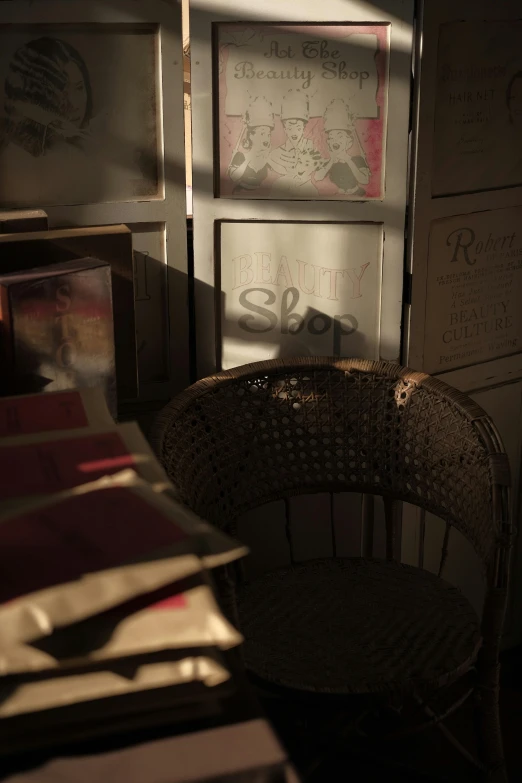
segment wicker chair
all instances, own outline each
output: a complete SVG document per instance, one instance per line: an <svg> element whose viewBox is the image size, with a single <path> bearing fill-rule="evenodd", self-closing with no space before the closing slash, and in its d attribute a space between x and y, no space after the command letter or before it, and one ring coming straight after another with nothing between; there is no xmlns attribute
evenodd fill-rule
<svg viewBox="0 0 522 783"><path fill-rule="evenodd" d="M239 515L266 502L319 492L357 492L383 496L386 514L387 560L364 558L312 560L269 571L250 583L231 583L237 620L245 636L244 655L247 669L270 684L317 693L390 695L390 701L411 697L422 707L423 725L439 725L464 700L460 698L442 713L432 706L435 695L473 671L475 679L466 695L474 694L481 753L476 765L488 780L506 781L498 708L499 682L499 646L505 610L513 532L509 507L509 465L498 434L489 416L468 397L434 378L393 364L361 360L309 358L254 363L201 380L169 403L158 418L152 433L153 446L182 500L201 516L234 535ZM402 500L433 513L447 522L439 576L394 560ZM483 566L487 589L481 621L462 593L442 579L451 528L457 529L471 543Z"/></svg>

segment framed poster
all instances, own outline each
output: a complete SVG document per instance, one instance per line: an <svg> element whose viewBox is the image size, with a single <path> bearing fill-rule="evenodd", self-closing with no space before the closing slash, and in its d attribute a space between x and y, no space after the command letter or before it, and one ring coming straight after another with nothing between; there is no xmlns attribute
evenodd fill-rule
<svg viewBox="0 0 522 783"><path fill-rule="evenodd" d="M475 213L437 220L432 223L429 244L425 337L424 367L427 372L443 372L513 354L522 351L522 234L519 229L522 222L522 206L514 208Z"/></svg>
<svg viewBox="0 0 522 783"><path fill-rule="evenodd" d="M357 200L378 200L384 198L384 168L387 112L390 24L218 24L214 28L214 68L218 73L217 126L219 161L216 195L222 198Z"/></svg>
<svg viewBox="0 0 522 783"><path fill-rule="evenodd" d="M439 31L436 88L432 196L454 195L522 185L522 19L501 21L461 21L442 24Z"/></svg>
<svg viewBox="0 0 522 783"><path fill-rule="evenodd" d="M223 221L217 225L220 251L220 264L217 271L216 289L222 304L216 308L222 368L227 369L247 363L285 356L328 355L379 358L379 348L383 238L382 224L360 223L305 223L297 222Z"/></svg>
<svg viewBox="0 0 522 783"><path fill-rule="evenodd" d="M136 26L51 24L37 25L18 25L2 26L0 33L0 155L0 207L26 207L125 201L162 196L158 153L157 27L145 24Z"/></svg>

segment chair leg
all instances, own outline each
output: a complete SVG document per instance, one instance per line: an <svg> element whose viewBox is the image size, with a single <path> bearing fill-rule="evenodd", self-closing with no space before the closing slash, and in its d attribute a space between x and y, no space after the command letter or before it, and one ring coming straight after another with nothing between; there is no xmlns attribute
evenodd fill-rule
<svg viewBox="0 0 522 783"><path fill-rule="evenodd" d="M498 663L483 669L480 675L480 682L476 692L475 709L475 724L477 733L479 751L482 763L486 769L486 781L493 783L509 783L505 764L499 708L499 697L500 687L499 682L500 668Z"/></svg>

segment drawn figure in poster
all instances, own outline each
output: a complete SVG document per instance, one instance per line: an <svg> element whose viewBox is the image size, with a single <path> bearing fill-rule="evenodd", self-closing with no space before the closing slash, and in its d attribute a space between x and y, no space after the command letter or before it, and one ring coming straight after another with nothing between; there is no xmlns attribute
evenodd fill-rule
<svg viewBox="0 0 522 783"><path fill-rule="evenodd" d="M253 190L258 189L268 175L269 171L273 166L269 159L271 142L271 134L274 127L274 116L271 103L261 96L252 101L245 113L243 130L240 136L228 170L229 176L236 185L233 192L237 193L243 190Z"/></svg>
<svg viewBox="0 0 522 783"><path fill-rule="evenodd" d="M285 142L273 150L270 156L270 161L274 170L284 176L277 181L277 190L291 191L298 189L307 188L312 195L317 194L311 183L312 174L325 163L320 154L315 148L312 140L303 136L310 116L308 95L300 90L290 89L283 97L281 104L281 112L280 116L285 135Z"/></svg>
<svg viewBox="0 0 522 783"><path fill-rule="evenodd" d="M92 100L89 76L84 60L73 46L59 39L43 37L26 43L14 53L5 81L5 99L1 146L12 143L20 147L34 157L40 157L58 144L64 142L78 147L86 136L92 112Z"/></svg>
<svg viewBox="0 0 522 783"><path fill-rule="evenodd" d="M326 164L315 176L316 180L320 181L327 177L338 189L340 193L364 197L366 192L364 187L370 180L371 172L358 139L354 118L346 104L342 99L335 99L327 107L324 114L324 126L330 158ZM354 145L356 145L356 154L353 153Z"/></svg>
<svg viewBox="0 0 522 783"><path fill-rule="evenodd" d="M389 25L352 24L341 25L319 24L310 25L288 24L257 25L249 28L239 23L217 25L218 119L216 127L219 156L219 180L217 189L220 198L250 198L304 200L371 200L384 198L384 160L387 116L388 82ZM254 165L244 158L256 158L251 151L247 157L245 150L253 139L252 106L269 101L268 118L255 123L264 125L263 142L269 145L268 161L264 158L266 146Z"/></svg>
<svg viewBox="0 0 522 783"><path fill-rule="evenodd" d="M156 54L154 34L130 35L116 29L102 33L96 29L58 25L40 25L42 32L38 34L20 25L5 33L0 52L0 207L21 208L118 202L157 194L159 180L155 69Z"/></svg>

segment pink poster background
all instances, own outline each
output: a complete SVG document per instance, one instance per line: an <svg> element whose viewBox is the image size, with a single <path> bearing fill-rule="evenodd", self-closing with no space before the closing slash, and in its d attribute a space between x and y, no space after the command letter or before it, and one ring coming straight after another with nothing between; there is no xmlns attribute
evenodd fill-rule
<svg viewBox="0 0 522 783"><path fill-rule="evenodd" d="M374 119L358 118L355 123L358 138L349 152L353 157L360 154L360 144L371 172L370 180L364 187L365 195L361 197L342 193L328 178L317 182L312 174L312 183L317 193L315 198L329 200L378 200L384 198L384 160L386 131L388 75L389 25L326 25L292 25L255 26L255 30L267 36L286 33L306 35L328 40L344 39L352 34L367 34L376 36L378 44L375 60L378 82L376 101L379 117ZM228 175L228 169L244 126L244 119L239 116L228 116L225 111L227 93L226 74L226 65L228 57L228 44L222 44L218 37L219 76L218 117L220 182L218 196L228 198L280 198L276 191L271 197L272 184L282 176L270 170L261 187L251 191L243 190L240 195L233 193L235 186ZM309 139L324 158L329 158L330 154L326 142L323 117L312 117L306 124L304 138ZM271 135L271 149L275 148L285 143L285 134L280 117L274 116L275 126ZM219 34L232 30L236 33L254 26L230 25L219 25ZM339 98L343 97L340 89Z"/></svg>

